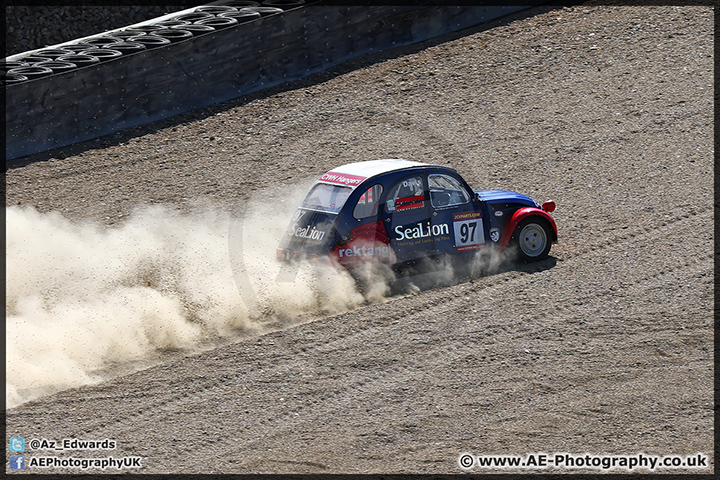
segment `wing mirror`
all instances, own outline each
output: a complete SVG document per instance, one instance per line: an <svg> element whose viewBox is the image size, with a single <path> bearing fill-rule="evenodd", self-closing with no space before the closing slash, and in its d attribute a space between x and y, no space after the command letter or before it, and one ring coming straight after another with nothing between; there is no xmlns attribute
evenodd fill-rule
<svg viewBox="0 0 720 480"><path fill-rule="evenodd" d="M555 210L556 206L555 202L552 200L548 200L542 204L542 209L548 212L548 213L552 213Z"/></svg>

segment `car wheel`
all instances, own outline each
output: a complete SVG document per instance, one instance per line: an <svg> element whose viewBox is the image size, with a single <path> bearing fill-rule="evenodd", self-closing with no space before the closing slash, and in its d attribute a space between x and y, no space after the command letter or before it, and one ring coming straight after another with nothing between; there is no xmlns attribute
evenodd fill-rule
<svg viewBox="0 0 720 480"><path fill-rule="evenodd" d="M358 291L367 299L373 299L377 300L377 295L386 296L392 283L397 277L397 273L389 266L379 262L373 262L348 270L348 272L354 280Z"/></svg>
<svg viewBox="0 0 720 480"><path fill-rule="evenodd" d="M552 240L550 229L547 222L537 217L531 217L525 219L519 223L515 230L513 237L513 243L516 248L519 259L525 262L532 262L541 260L547 257L551 248Z"/></svg>

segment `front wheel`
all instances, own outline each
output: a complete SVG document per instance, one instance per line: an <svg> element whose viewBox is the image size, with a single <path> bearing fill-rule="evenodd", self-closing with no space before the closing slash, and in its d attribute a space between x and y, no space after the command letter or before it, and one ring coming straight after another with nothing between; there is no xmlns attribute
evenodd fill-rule
<svg viewBox="0 0 720 480"><path fill-rule="evenodd" d="M552 238L549 226L546 221L536 217L531 217L525 219L518 224L513 235L513 243L517 250L519 258L525 262L533 262L541 260L548 256L552 242Z"/></svg>

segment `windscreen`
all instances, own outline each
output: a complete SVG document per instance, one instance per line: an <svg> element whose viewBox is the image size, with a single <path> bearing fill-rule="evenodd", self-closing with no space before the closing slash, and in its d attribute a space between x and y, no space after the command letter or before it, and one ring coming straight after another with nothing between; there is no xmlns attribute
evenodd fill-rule
<svg viewBox="0 0 720 480"><path fill-rule="evenodd" d="M337 185L333 185L322 183L318 183L310 191L303 202L302 206L309 209L319 210L332 213L338 213L353 190L349 187Z"/></svg>

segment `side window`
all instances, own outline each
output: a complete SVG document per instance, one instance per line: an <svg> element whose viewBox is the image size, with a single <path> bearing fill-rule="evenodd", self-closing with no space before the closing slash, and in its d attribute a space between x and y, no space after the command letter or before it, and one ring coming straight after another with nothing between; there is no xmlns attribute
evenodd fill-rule
<svg viewBox="0 0 720 480"><path fill-rule="evenodd" d="M468 193L458 180L450 176L442 174L431 174L428 178L428 182L430 190L430 197L432 206L436 208L440 208L468 203L470 199L470 195Z"/></svg>
<svg viewBox="0 0 720 480"><path fill-rule="evenodd" d="M399 182L390 189L386 202L385 209L387 213L408 211L425 208L425 192L421 176L415 176L403 180Z"/></svg>
<svg viewBox="0 0 720 480"><path fill-rule="evenodd" d="M366 190L359 199L354 208L353 215L356 219L362 219L377 215L380 199L383 189L381 184L376 184Z"/></svg>

